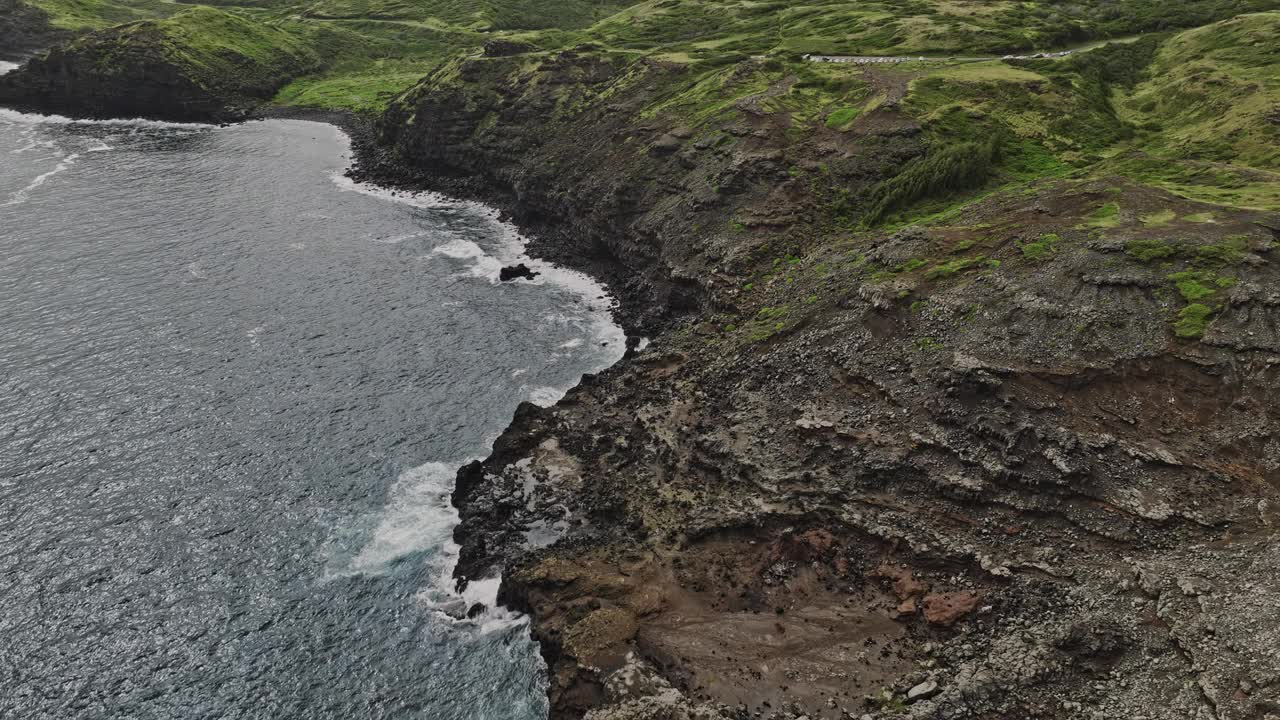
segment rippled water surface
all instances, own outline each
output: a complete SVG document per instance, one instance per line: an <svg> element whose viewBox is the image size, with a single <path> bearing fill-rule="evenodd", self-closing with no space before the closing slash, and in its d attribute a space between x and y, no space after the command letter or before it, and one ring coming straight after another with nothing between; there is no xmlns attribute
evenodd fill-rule
<svg viewBox="0 0 1280 720"><path fill-rule="evenodd" d="M69 123L0 111L0 462L0 718L172 718L309 717L540 718L544 713L542 665L520 619L496 608L474 621L455 621L447 614L493 590L493 583L473 585L474 597L456 598L446 580L455 554L448 494L456 465L484 453L521 399L551 402L584 372L598 370L621 356L622 334L608 319L601 290L584 277L547 267L535 283L497 284L497 269L520 254L519 238L483 208L425 197L397 198L341 181L347 142L333 127L314 123L274 121L227 128L132 123Z"/></svg>

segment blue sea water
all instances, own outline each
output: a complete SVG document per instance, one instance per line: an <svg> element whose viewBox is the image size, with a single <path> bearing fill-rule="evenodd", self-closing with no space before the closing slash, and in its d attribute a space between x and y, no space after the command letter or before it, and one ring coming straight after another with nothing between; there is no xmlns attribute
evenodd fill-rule
<svg viewBox="0 0 1280 720"><path fill-rule="evenodd" d="M456 551L449 494L457 466L486 452L521 400L552 403L582 375L612 365L623 352L623 335L607 314L610 300L589 278L523 258L521 237L482 206L430 196L398 196L343 180L349 145L337 128L303 121L266 121L225 128L143 122L76 122L0 111L0 484L0 718L542 718L545 671L522 617L493 606L476 620L454 619L472 601L492 604L496 581L474 583L462 598L449 580ZM498 283L497 269L519 259L543 272L534 282Z"/></svg>

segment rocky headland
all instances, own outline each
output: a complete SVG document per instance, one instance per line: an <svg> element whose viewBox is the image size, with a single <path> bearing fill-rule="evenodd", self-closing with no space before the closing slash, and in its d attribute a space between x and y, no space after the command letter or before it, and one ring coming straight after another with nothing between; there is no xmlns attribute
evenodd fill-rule
<svg viewBox="0 0 1280 720"><path fill-rule="evenodd" d="M489 458L460 470L453 499L461 514L459 583L502 573L501 601L527 612L549 667L552 717L604 720L735 718L1181 718L1251 720L1280 717L1280 417L1280 299L1275 246L1280 237L1280 148L1277 14L1269 11L1057 59L893 68L817 66L791 54L728 54L702 65L676 53L635 54L588 42L551 50L515 42L444 60L379 114L355 122L358 179L485 199L532 235L531 253L597 273L621 300L620 319L638 339L622 363L584 382L551 409L523 404ZM231 103L167 81L156 84L155 103L214 118L263 92L230 92ZM56 108L69 76L45 59L29 65L7 88Z"/></svg>
<svg viewBox="0 0 1280 720"><path fill-rule="evenodd" d="M195 6L170 19L140 21L85 34L31 57L20 69L0 77L0 104L24 110L92 118L143 118L174 121L215 122L242 120L292 78L321 68L321 59L291 36L213 8Z"/></svg>

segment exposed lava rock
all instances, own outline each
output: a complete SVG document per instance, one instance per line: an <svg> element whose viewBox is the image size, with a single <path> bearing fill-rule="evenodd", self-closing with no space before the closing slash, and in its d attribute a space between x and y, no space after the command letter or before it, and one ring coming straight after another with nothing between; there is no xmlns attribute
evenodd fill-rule
<svg viewBox="0 0 1280 720"><path fill-rule="evenodd" d="M533 271L524 263L520 263L515 265L502 267L500 271L499 276L500 281L507 282L522 278L531 280L540 274Z"/></svg>
<svg viewBox="0 0 1280 720"><path fill-rule="evenodd" d="M859 119L863 132L788 136L789 122L756 98L732 119L691 128L686 117L635 118L681 68L646 61L624 68L609 57L561 52L534 69L498 58L462 62L454 76L426 80L387 111L379 134L430 186L495 201L533 236L532 253L595 271L623 299L622 320L654 342L573 391L555 408L522 408L487 460L462 470L453 500L459 509L460 582L502 571L501 602L529 613L551 673L549 690L554 718L776 717L1063 717L1087 706L1098 717L1126 717L1166 707L1166 717L1193 717L1216 704L1217 717L1241 718L1277 699L1276 690L1251 679L1280 673L1280 661L1249 635L1280 586L1255 569L1248 592L1228 575L1274 564L1280 553L1266 528L1278 522L1280 449L1263 431L1277 422L1280 333L1271 305L1253 288L1280 282L1268 262L1239 262L1237 286L1201 342L1174 336L1166 270L1135 258L1143 242L1184 242L1188 253L1232 235L1260 257L1270 252L1274 215L1216 210L1217 223L1144 229L1136 213L1171 207L1176 217L1205 213L1205 205L1123 182L1049 183L975 204L943 226L820 242L829 213L795 169L824 172L853 196L922 152L920 134L898 106ZM1081 228L1106 201L1131 209L1110 245ZM555 528L560 540L547 548L527 544L529 528ZM1202 640L1205 626L1230 635L1232 646ZM1228 543L1227 536L1251 537L1249 548ZM1051 234L1055 246L1025 249Z"/></svg>

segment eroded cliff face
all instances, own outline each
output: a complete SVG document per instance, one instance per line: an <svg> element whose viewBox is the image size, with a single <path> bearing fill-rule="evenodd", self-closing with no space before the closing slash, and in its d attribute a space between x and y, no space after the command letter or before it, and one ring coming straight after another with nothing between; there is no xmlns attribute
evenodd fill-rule
<svg viewBox="0 0 1280 720"><path fill-rule="evenodd" d="M488 460L461 470L454 499L462 515L460 581L503 572L502 601L528 611L550 668L554 718L889 717L1265 718L1280 712L1279 594L1280 443L1274 435L1280 355L1274 253L1280 222L1274 214L1206 205L1118 177L1060 177L1025 183L933 219L892 230L863 231L833 221L832 187L853 198L924 151L919 122L898 107L906 81L871 69L865 78L885 99L844 127L797 127L796 110L775 103L796 80L785 72L702 118L670 111L662 92L682 67L586 50L539 57L474 58L446 67L395 103L381 125L381 137L432 184L501 202L538 237L535 251L604 271L625 302L624 319L653 340L549 409L524 405ZM766 60L745 60L723 82L746 82Z"/></svg>

